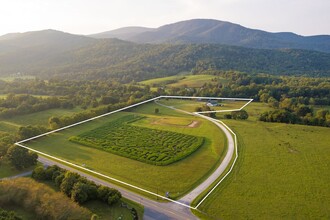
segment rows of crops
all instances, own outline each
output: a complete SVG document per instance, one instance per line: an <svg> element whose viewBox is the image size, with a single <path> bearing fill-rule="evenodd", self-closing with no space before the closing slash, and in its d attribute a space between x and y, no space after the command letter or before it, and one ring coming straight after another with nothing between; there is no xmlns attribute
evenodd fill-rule
<svg viewBox="0 0 330 220"><path fill-rule="evenodd" d="M129 125L131 123L144 117L135 115L127 115L103 126L76 136L71 137L69 141L100 149L116 154L144 162L156 165L167 165L182 159L188 156L202 145L204 141L204 138L175 132L159 130Z"/></svg>

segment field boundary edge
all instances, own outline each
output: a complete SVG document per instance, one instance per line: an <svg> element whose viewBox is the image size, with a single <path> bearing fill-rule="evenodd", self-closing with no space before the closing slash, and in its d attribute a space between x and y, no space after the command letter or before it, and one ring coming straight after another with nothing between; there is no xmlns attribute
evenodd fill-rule
<svg viewBox="0 0 330 220"><path fill-rule="evenodd" d="M159 96L128 106L88 119L57 129L35 136L14 143L15 145L37 153L52 159L63 163L80 169L97 175L118 183L122 184L135 189L139 190L148 194L156 196L168 201L172 202L185 207L196 210L215 189L231 172L235 164L238 157L237 146L237 140L236 135L226 124L219 120L208 117L200 114L206 113L221 112L226 112L239 111L241 110L253 101L253 99L241 98L233 98L211 97L204 97L182 96ZM54 133L94 120L100 118L134 107L150 102L155 101L162 98L185 99L207 99L226 100L249 101L239 109L227 110L210 111L198 112L191 112L182 111L187 114L192 114L206 119L210 121L214 121L219 122L223 125L234 135L234 139L235 151L236 156L232 165L229 171L225 175L203 198L195 207L185 204L158 194L134 185L125 182L109 176L103 174L64 160L50 155L23 145L23 143Z"/></svg>

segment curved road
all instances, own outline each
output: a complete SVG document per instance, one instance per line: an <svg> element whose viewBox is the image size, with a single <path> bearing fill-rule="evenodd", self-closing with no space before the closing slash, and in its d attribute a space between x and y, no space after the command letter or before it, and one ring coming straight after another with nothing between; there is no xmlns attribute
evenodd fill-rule
<svg viewBox="0 0 330 220"><path fill-rule="evenodd" d="M144 219L149 220L158 219L156 220L179 219L199 219L192 214L190 209L184 206L174 203L164 203L155 201L138 194L127 189L108 182L86 173L75 169L69 166L65 165L61 163L47 158L43 156L39 155L38 160L46 165L53 165L55 164L65 169L76 172L90 180L91 180L99 184L118 189L122 193L123 197L127 198L140 204L145 207ZM169 106L163 105L157 102L155 102L159 105L192 115L198 116L210 121L220 128L224 133L228 141L228 147L226 155L224 159L219 166L210 176L194 189L187 194L178 201L180 202L189 205L198 195L204 191L222 174L229 164L234 152L234 140L229 131L220 123L216 120L206 116L196 113L192 113L188 112Z"/></svg>
<svg viewBox="0 0 330 220"><path fill-rule="evenodd" d="M225 157L217 169L205 180L199 185L187 194L178 200L180 201L180 202L188 205L192 203L195 198L203 192L213 183L214 183L225 170L228 166L229 165L234 153L235 147L235 143L233 138L231 134L227 129L227 128L220 123L215 119L197 113L191 113L183 110L177 109L174 107L161 104L159 102L155 101L156 104L178 111L185 113L185 114L194 115L201 117L207 120L212 122L223 131L227 139L228 147Z"/></svg>

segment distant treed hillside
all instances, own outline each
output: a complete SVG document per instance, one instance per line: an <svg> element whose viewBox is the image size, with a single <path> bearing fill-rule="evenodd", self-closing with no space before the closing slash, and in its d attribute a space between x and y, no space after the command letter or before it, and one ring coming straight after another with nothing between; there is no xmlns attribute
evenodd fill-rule
<svg viewBox="0 0 330 220"><path fill-rule="evenodd" d="M20 72L45 77L59 75L73 78L78 76L90 78L101 77L114 77L124 82L137 81L163 76L174 75L183 71L198 72L208 70L237 70L250 73L261 72L282 75L330 76L330 54L312 51L287 49L277 50L255 49L215 44L181 44L177 45L169 44L139 44L113 39L95 39L52 31L56 36L47 41L41 40L50 36L41 38L37 33L33 33L40 40L33 41L24 37L4 40L0 37L0 74L10 74ZM26 48L22 42L26 42ZM29 43L30 41L39 43Z"/></svg>
<svg viewBox="0 0 330 220"><path fill-rule="evenodd" d="M72 61L70 56L65 55L69 52L78 48L85 47L97 42L97 40L88 37L71 34L53 30L44 30L42 31L38 31L22 33L8 34L0 37L0 74L23 72L32 73L30 74L38 73L43 68L51 68L57 65L62 65L66 63L70 63Z"/></svg>
<svg viewBox="0 0 330 220"><path fill-rule="evenodd" d="M124 77L128 80L139 80L161 76L173 75L183 71L192 71L196 73L210 69L213 70L237 70L252 73L262 72L283 75L307 75L314 76L318 75L329 76L330 72L330 54L300 50L269 50L251 49L239 47L207 44L203 45L144 45L121 42L120 44L110 43L103 41L93 47L84 48L74 52L74 56L79 58L80 63L76 63L76 69L82 66L86 67L101 68L97 70L100 73L109 73L120 78Z"/></svg>
<svg viewBox="0 0 330 220"><path fill-rule="evenodd" d="M223 44L235 46L242 46L251 48L268 49L281 49L285 48L292 49L300 49L313 50L330 53L330 35L306 36L302 36L288 32L284 32L274 33L247 28L240 25L228 22L210 19L191 19L193 20L182 21L166 25L156 28L128 27L89 36L99 38L114 38L140 43L144 43L161 44L165 43L188 44L194 43L201 44L205 44L209 43L216 44Z"/></svg>

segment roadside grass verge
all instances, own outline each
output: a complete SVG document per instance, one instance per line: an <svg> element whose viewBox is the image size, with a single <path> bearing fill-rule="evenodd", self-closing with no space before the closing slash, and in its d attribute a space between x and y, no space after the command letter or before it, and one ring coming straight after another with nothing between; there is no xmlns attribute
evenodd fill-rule
<svg viewBox="0 0 330 220"><path fill-rule="evenodd" d="M22 170L18 170L11 166L11 164L6 160L2 160L1 164L0 165L0 179L3 178L5 178L17 175L23 173L33 170L35 166L30 167Z"/></svg>
<svg viewBox="0 0 330 220"><path fill-rule="evenodd" d="M106 204L102 203L99 201L90 201L82 205L84 207L88 209L99 217L98 219L132 219L132 214L130 210L132 208L136 209L139 219L143 219L144 207L141 205L129 200L122 198L119 202L110 207ZM128 206L122 206L122 203L126 204Z"/></svg>

